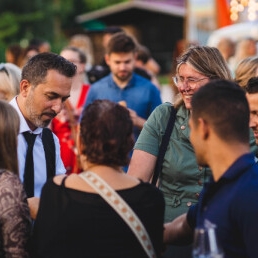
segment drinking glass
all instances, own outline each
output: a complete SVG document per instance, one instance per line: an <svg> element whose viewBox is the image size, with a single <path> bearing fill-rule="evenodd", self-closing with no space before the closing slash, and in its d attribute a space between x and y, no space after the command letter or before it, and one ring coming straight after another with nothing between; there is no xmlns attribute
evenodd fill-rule
<svg viewBox="0 0 258 258"><path fill-rule="evenodd" d="M219 245L217 240L215 228L196 228L194 234L194 238L192 256L194 258L223 258L224 256L223 252L220 246Z"/></svg>

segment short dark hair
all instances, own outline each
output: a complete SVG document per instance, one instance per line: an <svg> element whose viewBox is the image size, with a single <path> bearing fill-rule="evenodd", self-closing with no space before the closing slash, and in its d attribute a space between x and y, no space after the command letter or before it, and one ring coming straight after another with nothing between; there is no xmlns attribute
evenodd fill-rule
<svg viewBox="0 0 258 258"><path fill-rule="evenodd" d="M237 141L245 143L249 143L249 108L245 93L239 85L229 80L212 80L203 87L200 88L193 96L191 104L192 108L192 118L194 123L196 124L199 117L201 117L212 124L214 130L220 138L229 141Z"/></svg>
<svg viewBox="0 0 258 258"><path fill-rule="evenodd" d="M34 87L38 85L40 83L44 82L46 77L49 70L55 70L59 72L61 74L67 77L72 77L75 75L76 71L76 65L75 65L59 55L55 54L56 53L44 52L46 53L41 53L36 55L29 59L27 63L25 65L22 70L21 80L25 79L29 81Z"/></svg>
<svg viewBox="0 0 258 258"><path fill-rule="evenodd" d="M136 50L136 44L133 38L125 33L123 32L119 32L121 33L116 33L113 35L111 37L108 43L107 48L106 50L107 54L116 53L124 53L135 52Z"/></svg>
<svg viewBox="0 0 258 258"><path fill-rule="evenodd" d="M108 100L96 100L88 105L83 112L80 124L80 138L84 147L82 154L86 155L88 161L92 163L110 166L112 167L123 166L127 165L129 162L129 154L133 147L134 142L132 133L133 125L128 110L124 107Z"/></svg>
<svg viewBox="0 0 258 258"><path fill-rule="evenodd" d="M34 46L38 47L45 43L48 43L48 41L44 39L37 38L33 38L33 40L32 38L29 42L30 47L31 45Z"/></svg>
<svg viewBox="0 0 258 258"><path fill-rule="evenodd" d="M249 94L251 94L258 93L258 77L253 77L249 79L245 88L245 91Z"/></svg>
<svg viewBox="0 0 258 258"><path fill-rule="evenodd" d="M138 44L137 47L137 54L136 59L142 61L144 65L145 64L149 61L150 57L151 59L151 54L149 50L146 46Z"/></svg>

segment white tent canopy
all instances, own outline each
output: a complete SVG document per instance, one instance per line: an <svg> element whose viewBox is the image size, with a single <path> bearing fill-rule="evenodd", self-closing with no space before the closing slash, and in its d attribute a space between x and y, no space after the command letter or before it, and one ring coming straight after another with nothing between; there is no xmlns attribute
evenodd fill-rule
<svg viewBox="0 0 258 258"><path fill-rule="evenodd" d="M241 39L251 37L258 41L258 21L255 21L251 22L247 22L239 23L224 27L212 32L207 41L207 45L210 46L216 47L220 39L227 37L231 38L232 40L236 42L240 40Z"/></svg>

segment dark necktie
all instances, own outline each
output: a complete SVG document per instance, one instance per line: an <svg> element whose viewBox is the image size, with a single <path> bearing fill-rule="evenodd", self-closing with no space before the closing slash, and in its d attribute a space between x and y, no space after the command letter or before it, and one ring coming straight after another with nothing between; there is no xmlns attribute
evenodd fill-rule
<svg viewBox="0 0 258 258"><path fill-rule="evenodd" d="M34 196L34 171L33 152L33 148L35 140L37 135L29 132L28 131L23 133L24 137L26 140L28 145L26 157L24 173L24 180L23 185L24 183L24 188L26 192L28 198Z"/></svg>

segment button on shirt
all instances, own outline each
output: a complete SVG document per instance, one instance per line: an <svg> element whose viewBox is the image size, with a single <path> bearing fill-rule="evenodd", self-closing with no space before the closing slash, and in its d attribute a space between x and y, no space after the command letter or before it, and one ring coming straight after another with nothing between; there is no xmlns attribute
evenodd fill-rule
<svg viewBox="0 0 258 258"><path fill-rule="evenodd" d="M46 165L45 154L43 145L42 140L42 128L38 128L31 133L37 134L33 149L34 171L34 197L40 197L41 191L42 188L47 179ZM22 182L23 182L25 162L27 150L27 143L22 133L27 131L31 131L27 123L20 110L16 101L16 97L11 100L10 104L15 108L19 115L20 121L20 129L18 137L18 153L19 175ZM56 159L56 174L64 174L66 171L60 156L60 147L58 138L53 134L54 138L55 145Z"/></svg>
<svg viewBox="0 0 258 258"><path fill-rule="evenodd" d="M258 246L257 242L258 236L258 167L255 163L253 154L247 154L240 157L224 174L216 183L212 178L211 182L205 185L199 199L199 203L191 207L187 215L187 219L192 228L204 225L204 220L207 219L213 224L217 225L217 234L219 241L223 248L225 253L225 258L233 258L241 257L258 258Z"/></svg>

